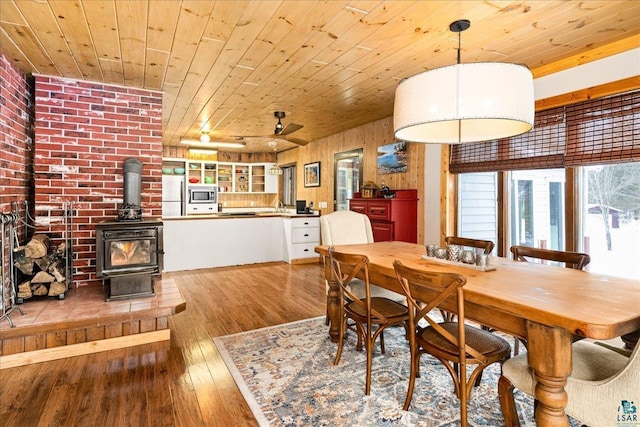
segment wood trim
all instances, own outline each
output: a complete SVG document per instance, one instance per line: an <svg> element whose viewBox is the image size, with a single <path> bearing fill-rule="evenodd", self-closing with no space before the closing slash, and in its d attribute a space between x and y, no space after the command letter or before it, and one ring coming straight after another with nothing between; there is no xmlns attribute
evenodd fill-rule
<svg viewBox="0 0 640 427"><path fill-rule="evenodd" d="M456 175L449 172L450 154L450 146L442 144L441 153L441 169L440 192L440 210L441 214L440 219L440 245L444 245L446 235L455 235L455 225L457 218L457 213L455 210L456 205L455 203L457 191L457 182Z"/></svg>
<svg viewBox="0 0 640 427"><path fill-rule="evenodd" d="M497 175L497 195L498 221L497 228L498 226L497 235L497 255L501 257L508 257L509 240L509 234L506 229L507 219L509 211L508 203L509 197L508 190L509 192L509 186L507 181L509 173L500 170Z"/></svg>
<svg viewBox="0 0 640 427"><path fill-rule="evenodd" d="M301 258L291 259L290 265L291 264L307 264L320 263L321 259L318 257L312 257L310 258Z"/></svg>
<svg viewBox="0 0 640 427"><path fill-rule="evenodd" d="M569 167L565 169L565 251L576 251L580 246L577 240L579 227L580 215L579 210L581 206L579 202L580 193L579 192L579 183L578 176L579 174L576 168Z"/></svg>
<svg viewBox="0 0 640 427"><path fill-rule="evenodd" d="M168 341L170 338L170 328L156 331L117 337L94 341L25 352L17 353L4 356L0 356L0 370L15 367L61 359L75 356L84 355L111 350L163 341Z"/></svg>
<svg viewBox="0 0 640 427"><path fill-rule="evenodd" d="M534 78L538 78L591 62L597 60L640 47L640 35L635 35L597 48L591 49L585 52L562 59L543 66L537 67L531 70Z"/></svg>
<svg viewBox="0 0 640 427"><path fill-rule="evenodd" d="M635 76L629 78L592 87L552 97L539 100L535 102L535 111L539 111L548 109L572 104L588 100L626 92L640 88L640 76Z"/></svg>

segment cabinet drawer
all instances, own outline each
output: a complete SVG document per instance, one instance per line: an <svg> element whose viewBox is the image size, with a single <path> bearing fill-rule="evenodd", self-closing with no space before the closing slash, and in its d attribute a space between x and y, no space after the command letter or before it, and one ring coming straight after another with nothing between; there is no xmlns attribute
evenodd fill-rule
<svg viewBox="0 0 640 427"><path fill-rule="evenodd" d="M350 200L350 210L359 213L367 215L367 203L358 201Z"/></svg>
<svg viewBox="0 0 640 427"><path fill-rule="evenodd" d="M293 244L291 250L291 259L310 258L316 257L320 256L314 251L315 246L319 243L307 243Z"/></svg>
<svg viewBox="0 0 640 427"><path fill-rule="evenodd" d="M371 220L391 220L391 211L389 203L381 202L370 202L368 205L368 210L367 214Z"/></svg>
<svg viewBox="0 0 640 427"><path fill-rule="evenodd" d="M372 221L372 231L374 238L374 242L385 241L394 241L394 222L384 222Z"/></svg>
<svg viewBox="0 0 640 427"><path fill-rule="evenodd" d="M291 224L293 229L298 228L303 228L314 227L319 228L319 218L317 217L312 217L308 218L293 218Z"/></svg>
<svg viewBox="0 0 640 427"><path fill-rule="evenodd" d="M292 243L296 244L299 243L313 243L318 246L320 238L319 233L319 228L314 227L312 228L294 228L292 231Z"/></svg>

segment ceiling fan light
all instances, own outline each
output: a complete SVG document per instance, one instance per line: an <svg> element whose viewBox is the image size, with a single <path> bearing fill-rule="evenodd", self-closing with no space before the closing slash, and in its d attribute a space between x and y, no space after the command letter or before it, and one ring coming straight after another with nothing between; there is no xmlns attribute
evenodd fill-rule
<svg viewBox="0 0 640 427"><path fill-rule="evenodd" d="M274 166L269 169L269 174L272 175L281 175L283 174L283 170L278 166L280 165L275 164Z"/></svg>
<svg viewBox="0 0 640 427"><path fill-rule="evenodd" d="M201 134L200 141L204 143L210 142L210 135L209 137L208 133Z"/></svg>
<svg viewBox="0 0 640 427"><path fill-rule="evenodd" d="M278 119L278 122L275 127L274 133L277 134L281 133L284 128L283 124L282 124L280 119Z"/></svg>

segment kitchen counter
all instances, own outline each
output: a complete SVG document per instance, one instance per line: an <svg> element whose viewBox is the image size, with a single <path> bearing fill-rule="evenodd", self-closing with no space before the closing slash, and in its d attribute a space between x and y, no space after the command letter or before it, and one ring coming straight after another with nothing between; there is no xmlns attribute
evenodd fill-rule
<svg viewBox="0 0 640 427"><path fill-rule="evenodd" d="M291 230L301 221L307 224L306 217L317 225L319 212L311 214L297 214L293 211L283 212L243 210L229 210L219 213L192 215L177 217L163 217L164 259L163 271L177 271L279 261L298 262L298 254L292 254L294 237ZM315 230L314 235L314 245L319 244L319 231ZM313 258L305 261L317 261L316 253ZM303 248L305 258L309 255Z"/></svg>
<svg viewBox="0 0 640 427"><path fill-rule="evenodd" d="M231 210L217 213L205 214L195 214L183 216L168 216L162 217L163 221L183 220L206 219L217 219L240 218L267 217L295 218L300 217L302 218L307 217L319 217L320 215L319 211L314 211L314 213L308 214L300 214L290 211L281 212L269 211L229 211Z"/></svg>

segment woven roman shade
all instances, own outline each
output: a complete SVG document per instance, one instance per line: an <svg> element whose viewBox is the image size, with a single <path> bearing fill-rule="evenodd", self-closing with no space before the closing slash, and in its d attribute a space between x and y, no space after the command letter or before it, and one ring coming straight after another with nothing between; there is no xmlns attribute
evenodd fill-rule
<svg viewBox="0 0 640 427"><path fill-rule="evenodd" d="M554 168L573 166L640 161L640 91L636 91L537 112L533 130L525 134L502 140L455 145L451 147L450 173L459 173Z"/></svg>
<svg viewBox="0 0 640 427"><path fill-rule="evenodd" d="M584 102L566 107L567 127L567 144L565 158L565 165L572 166L640 161L640 91L623 94Z"/></svg>
<svg viewBox="0 0 640 427"><path fill-rule="evenodd" d="M527 133L510 138L493 141L463 144L452 146L450 169L451 173L499 171L525 169L542 169L564 167L563 160L565 145L564 108L560 107L536 113L533 130Z"/></svg>

